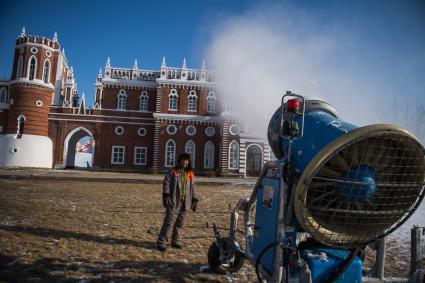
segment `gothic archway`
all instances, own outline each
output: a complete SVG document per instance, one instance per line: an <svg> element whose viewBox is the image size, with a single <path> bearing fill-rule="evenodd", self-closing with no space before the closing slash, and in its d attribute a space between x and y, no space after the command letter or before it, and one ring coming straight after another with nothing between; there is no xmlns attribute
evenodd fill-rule
<svg viewBox="0 0 425 283"><path fill-rule="evenodd" d="M88 136L91 140L92 154L91 158L90 167L93 166L94 155L95 147L95 141L93 135L90 131L83 127L78 127L69 132L65 139L64 144L64 168L69 169L75 168L75 162L77 145L78 141L84 137ZM88 167L87 165L83 167Z"/></svg>
<svg viewBox="0 0 425 283"><path fill-rule="evenodd" d="M262 168L263 162L263 156L261 147L257 145L253 144L248 146L246 156L246 165L247 163L246 171L246 175L249 176L255 177L259 176Z"/></svg>

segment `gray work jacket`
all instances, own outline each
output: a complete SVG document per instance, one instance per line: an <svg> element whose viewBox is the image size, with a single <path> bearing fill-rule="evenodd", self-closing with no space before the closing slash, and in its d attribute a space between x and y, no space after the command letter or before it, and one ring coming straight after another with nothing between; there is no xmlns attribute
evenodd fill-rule
<svg viewBox="0 0 425 283"><path fill-rule="evenodd" d="M173 208L177 208L180 201L180 192L181 174L177 168L171 168L166 172L163 183L163 194L169 194L172 200ZM184 209L187 210L191 209L192 199L198 198L196 190L195 177L193 171L189 171L188 174L186 184L185 206Z"/></svg>

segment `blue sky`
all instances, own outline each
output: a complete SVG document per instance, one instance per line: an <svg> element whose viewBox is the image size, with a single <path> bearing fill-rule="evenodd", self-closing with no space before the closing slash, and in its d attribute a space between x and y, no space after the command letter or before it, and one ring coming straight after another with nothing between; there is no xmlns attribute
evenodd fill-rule
<svg viewBox="0 0 425 283"><path fill-rule="evenodd" d="M54 31L58 32L58 37L74 70L81 95L85 91L87 101L91 104L93 99L93 85L99 69L104 67L107 57L111 57L111 66L131 68L135 58L142 69L158 69L164 55L169 66L181 66L183 58L187 59L189 68L199 68L203 58L207 58L207 66L223 64L232 67L235 63L232 58L238 58L238 48L235 54L225 58L222 53L214 53L220 44L225 43L224 50L237 46L238 36L246 32L257 45L250 56L255 57L257 51L267 53L268 48L277 42L264 41L262 32L249 34L250 23L256 21L256 27L264 25L264 30L279 39L285 34L293 43L281 48L281 55L295 53L294 66L281 66L287 69L303 65L303 70L297 73L320 85L318 89L305 88L305 92L331 93L327 98L347 112L356 105L359 93L366 93L365 100L373 95L377 101L395 101L402 96L414 106L425 104L425 1L394 0L324 1L244 1L240 0L170 1L1 1L0 8L3 12L0 18L0 77L10 75L15 38L25 25L27 33L52 38ZM268 61L259 56L244 61L244 68L253 69L263 64L262 72L268 74ZM380 117L390 118L388 107ZM348 107L339 102L338 96L348 102ZM297 88L290 83L278 87ZM239 50L244 51L252 46L242 45ZM263 81L256 81L258 86L262 86ZM302 59L304 51L308 59ZM275 56L280 58L279 49ZM365 122L358 118L360 124ZM245 77L241 76L242 84Z"/></svg>

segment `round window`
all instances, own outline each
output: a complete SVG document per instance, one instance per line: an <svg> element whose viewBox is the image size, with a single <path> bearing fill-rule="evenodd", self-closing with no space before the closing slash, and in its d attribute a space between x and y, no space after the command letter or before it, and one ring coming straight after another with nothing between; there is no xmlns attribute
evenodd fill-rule
<svg viewBox="0 0 425 283"><path fill-rule="evenodd" d="M186 127L186 133L191 136L195 135L196 133L196 127L192 125L190 125Z"/></svg>
<svg viewBox="0 0 425 283"><path fill-rule="evenodd" d="M166 130L168 134L172 135L176 133L177 131L177 127L174 125L170 125L168 126L167 126Z"/></svg>
<svg viewBox="0 0 425 283"><path fill-rule="evenodd" d="M35 47L32 47L31 49L31 53L36 54L38 51L39 50Z"/></svg>
<svg viewBox="0 0 425 283"><path fill-rule="evenodd" d="M240 127L236 124L232 124L229 128L230 133L233 135L238 135L240 132Z"/></svg>
<svg viewBox="0 0 425 283"><path fill-rule="evenodd" d="M51 52L47 50L46 52L46 56L49 57L51 57L52 53Z"/></svg>
<svg viewBox="0 0 425 283"><path fill-rule="evenodd" d="M35 104L36 104L37 107L39 107L43 106L43 102L41 100L37 100Z"/></svg>
<svg viewBox="0 0 425 283"><path fill-rule="evenodd" d="M205 129L205 133L208 137L212 137L215 133L215 128L213 127L208 127Z"/></svg>
<svg viewBox="0 0 425 283"><path fill-rule="evenodd" d="M138 131L138 135L141 136L145 136L147 132L145 128L139 128Z"/></svg>
<svg viewBox="0 0 425 283"><path fill-rule="evenodd" d="M115 129L115 133L118 135L122 135L124 132L124 128L121 126L117 126Z"/></svg>

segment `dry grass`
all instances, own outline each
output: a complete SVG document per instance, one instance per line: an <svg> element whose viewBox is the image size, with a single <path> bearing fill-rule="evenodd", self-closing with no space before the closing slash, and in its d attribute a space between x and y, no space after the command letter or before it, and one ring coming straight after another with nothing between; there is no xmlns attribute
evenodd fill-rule
<svg viewBox="0 0 425 283"><path fill-rule="evenodd" d="M203 197L199 207L199 212L189 214L184 232L183 250L170 248L164 253L157 251L155 245L157 234L163 219L163 211L161 203L161 185L131 184L104 182L21 180L0 179L0 280L31 282L37 281L50 282L100 281L169 282L256 282L256 277L252 267L246 264L240 272L228 276L212 274L204 270L207 265L207 251L213 240L213 232L204 224L215 222L218 226L228 228L230 216L229 204L233 205L242 197L249 197L252 188L240 186L200 186L200 192ZM399 265L388 268L386 274L390 276L406 275L408 270L402 270ZM228 232L222 229L223 234Z"/></svg>

